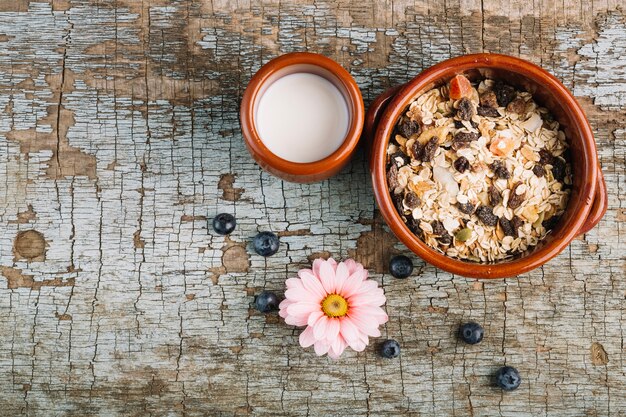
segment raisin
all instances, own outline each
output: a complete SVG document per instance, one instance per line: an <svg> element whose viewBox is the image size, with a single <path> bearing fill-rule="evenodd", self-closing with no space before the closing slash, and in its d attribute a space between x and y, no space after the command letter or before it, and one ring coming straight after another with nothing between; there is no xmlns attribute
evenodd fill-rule
<svg viewBox="0 0 626 417"><path fill-rule="evenodd" d="M468 98L464 97L458 101L457 116L462 120L469 121L473 115L474 111L471 101Z"/></svg>
<svg viewBox="0 0 626 417"><path fill-rule="evenodd" d="M558 157L554 157L552 164L552 174L555 180L562 182L565 176L566 164L564 160Z"/></svg>
<svg viewBox="0 0 626 417"><path fill-rule="evenodd" d="M496 95L493 91L487 91L480 95L480 104L481 106L494 108L498 106Z"/></svg>
<svg viewBox="0 0 626 417"><path fill-rule="evenodd" d="M423 146L420 160L423 162L428 162L432 161L439 146L438 144L439 140L438 137L434 136Z"/></svg>
<svg viewBox="0 0 626 417"><path fill-rule="evenodd" d="M481 206L476 209L476 214L481 222L488 226L496 226L498 221L498 217L493 214L492 208L485 206Z"/></svg>
<svg viewBox="0 0 626 417"><path fill-rule="evenodd" d="M392 199L397 210L399 214L403 215L405 210L402 201L402 199L401 195L395 194L393 191L391 194Z"/></svg>
<svg viewBox="0 0 626 417"><path fill-rule="evenodd" d="M445 245L450 245L452 242L452 237L446 230L446 233L436 240L438 240L440 244Z"/></svg>
<svg viewBox="0 0 626 417"><path fill-rule="evenodd" d="M508 207L512 209L516 209L517 208L521 205L525 198L526 194L525 192L521 194L518 195L516 192L517 188L523 184L519 182L515 184L511 190L508 203Z"/></svg>
<svg viewBox="0 0 626 417"><path fill-rule="evenodd" d="M515 215L514 215L510 221L511 225L516 233L517 233L519 228L523 226L524 223L522 219L519 217Z"/></svg>
<svg viewBox="0 0 626 417"><path fill-rule="evenodd" d="M477 110L478 115L485 117L498 117L501 115L500 114L497 109L493 107L489 107L479 106Z"/></svg>
<svg viewBox="0 0 626 417"><path fill-rule="evenodd" d="M466 170L470 168L470 164L466 157L461 156L454 161L454 167L458 172L462 173L466 171Z"/></svg>
<svg viewBox="0 0 626 417"><path fill-rule="evenodd" d="M492 185L492 186L489 187L488 191L488 195L489 201L491 205L495 206L501 202L502 198L501 194L496 187Z"/></svg>
<svg viewBox="0 0 626 417"><path fill-rule="evenodd" d="M497 160L490 164L491 171L492 170L497 178L502 179L508 179L510 178L510 174L506 167L501 161Z"/></svg>
<svg viewBox="0 0 626 417"><path fill-rule="evenodd" d="M545 149L541 149L539 152L540 157L539 164L541 165L552 164L554 157L550 152Z"/></svg>
<svg viewBox="0 0 626 417"><path fill-rule="evenodd" d="M460 129L464 127L463 123L461 121L455 120L454 121L454 125L456 129Z"/></svg>
<svg viewBox="0 0 626 417"><path fill-rule="evenodd" d="M443 225L441 221L436 220L431 223L431 226L433 230L433 235L436 236L442 236L447 233L447 232Z"/></svg>
<svg viewBox="0 0 626 417"><path fill-rule="evenodd" d="M407 221L407 225L412 232L416 235L419 236L423 236L423 231L419 225L420 221L415 219L414 219L411 215Z"/></svg>
<svg viewBox="0 0 626 417"><path fill-rule="evenodd" d="M522 114L525 110L526 106L526 103L524 99L520 97L517 97L507 105L506 109L510 112L518 114Z"/></svg>
<svg viewBox="0 0 626 417"><path fill-rule="evenodd" d="M561 217L557 216L553 216L548 219L542 222L542 226L548 231L554 229L558 223Z"/></svg>
<svg viewBox="0 0 626 417"><path fill-rule="evenodd" d="M532 170L534 174L538 177L543 177L545 174L545 169L542 165L536 164L533 168Z"/></svg>
<svg viewBox="0 0 626 417"><path fill-rule="evenodd" d="M405 196L404 199L404 205L410 209L411 210L417 207L421 204L421 201L419 197L414 192L410 191L408 191Z"/></svg>
<svg viewBox="0 0 626 417"><path fill-rule="evenodd" d="M415 134L419 134L421 130L419 123L413 120L409 119L405 119L399 123L397 127L398 133L404 137L408 139Z"/></svg>
<svg viewBox="0 0 626 417"><path fill-rule="evenodd" d="M479 137L478 133L472 132L458 132L454 137L452 145L453 150L457 150L469 146L470 142L477 140Z"/></svg>
<svg viewBox="0 0 626 417"><path fill-rule="evenodd" d="M407 155L402 152L397 152L390 156L390 162L397 166L399 168L410 163L410 159Z"/></svg>
<svg viewBox="0 0 626 417"><path fill-rule="evenodd" d="M516 93L514 88L511 86L503 83L500 81L495 84L494 88L494 92L496 96L497 102L499 106L505 107L513 100Z"/></svg>
<svg viewBox="0 0 626 417"><path fill-rule="evenodd" d="M503 231L506 236L511 236L515 237L517 236L517 232L513 227L513 226L509 220L504 217L499 218L499 223Z"/></svg>
<svg viewBox="0 0 626 417"><path fill-rule="evenodd" d="M392 164L389 169L387 173L387 179L389 187L389 188L393 193L393 190L399 186L399 183L397 179L398 171L398 167L394 164Z"/></svg>
<svg viewBox="0 0 626 417"><path fill-rule="evenodd" d="M459 210L460 211L465 214L471 214L474 212L475 206L472 204L468 202L469 203L457 203L457 207Z"/></svg>

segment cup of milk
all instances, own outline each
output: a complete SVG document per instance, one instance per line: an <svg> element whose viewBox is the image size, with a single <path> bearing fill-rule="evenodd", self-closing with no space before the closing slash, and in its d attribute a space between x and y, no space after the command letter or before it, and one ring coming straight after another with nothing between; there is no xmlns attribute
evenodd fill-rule
<svg viewBox="0 0 626 417"><path fill-rule="evenodd" d="M320 181L336 174L348 163L356 149L362 130L364 118L364 106L360 90L351 75L336 62L322 55L310 53L289 53L269 61L254 75L244 93L240 111L240 118L244 140L252 156L263 169L285 180L302 183Z"/></svg>

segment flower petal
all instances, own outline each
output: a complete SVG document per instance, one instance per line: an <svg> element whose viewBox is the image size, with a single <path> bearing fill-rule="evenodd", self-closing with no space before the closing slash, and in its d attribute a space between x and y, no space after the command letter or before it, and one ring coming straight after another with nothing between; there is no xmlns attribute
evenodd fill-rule
<svg viewBox="0 0 626 417"><path fill-rule="evenodd" d="M330 347L329 343L327 341L323 340L317 340L314 345L315 353L319 356L321 356L327 353Z"/></svg>
<svg viewBox="0 0 626 417"><path fill-rule="evenodd" d="M335 271L332 266L329 262L325 262L320 265L319 272L319 277L325 290L328 295L334 293L335 289L334 280L335 282Z"/></svg>
<svg viewBox="0 0 626 417"><path fill-rule="evenodd" d="M348 267L343 263L345 262L340 262L337 266L335 273L335 291L337 294L341 294L343 286L344 286L345 282L349 276Z"/></svg>
<svg viewBox="0 0 626 417"><path fill-rule="evenodd" d="M330 348L328 352L328 356L333 359L338 359L345 349L347 345L346 343L341 336L340 336L335 339L335 340L330 346Z"/></svg>
<svg viewBox="0 0 626 417"><path fill-rule="evenodd" d="M285 281L285 282L287 289L294 288L301 288L303 287L303 283L302 282L299 278L290 278Z"/></svg>
<svg viewBox="0 0 626 417"><path fill-rule="evenodd" d="M307 315L319 309L319 304L306 302L297 302L292 304L287 307L287 314L297 316L306 314Z"/></svg>
<svg viewBox="0 0 626 417"><path fill-rule="evenodd" d="M358 339L358 335L359 331L358 327L352 322L351 318L347 317L343 317L341 320L341 327L340 332L343 337L346 341L349 341Z"/></svg>
<svg viewBox="0 0 626 417"><path fill-rule="evenodd" d="M314 260L312 266L312 272L314 275L319 277L320 275L320 266L327 261L321 258L318 258Z"/></svg>
<svg viewBox="0 0 626 417"><path fill-rule="evenodd" d="M309 291L303 287L301 288L290 288L285 291L285 296L286 298L295 302L303 301L308 302L315 302L319 300L315 293Z"/></svg>
<svg viewBox="0 0 626 417"><path fill-rule="evenodd" d="M326 331L326 340L327 340L331 343L332 343L339 337L340 325L340 320L336 318L330 318L329 320L328 318L328 323Z"/></svg>
<svg viewBox="0 0 626 417"><path fill-rule="evenodd" d="M345 281L342 288L342 295L347 298L348 298L357 293L361 288L363 281L362 277L363 275L363 271L357 271L350 275Z"/></svg>
<svg viewBox="0 0 626 417"><path fill-rule="evenodd" d="M279 307L279 315L284 318L287 317L288 313L287 312L287 307L295 302L292 301L287 299L284 299L280 302Z"/></svg>
<svg viewBox="0 0 626 417"><path fill-rule="evenodd" d="M315 342L314 336L313 333L313 329L309 326L300 334L299 338L299 342L302 347L306 348L314 344Z"/></svg>
<svg viewBox="0 0 626 417"><path fill-rule="evenodd" d="M302 315L296 316L292 315L288 315L285 319L285 323L289 325L298 326L303 326L307 325L307 315Z"/></svg>
<svg viewBox="0 0 626 417"><path fill-rule="evenodd" d="M351 258L344 261L343 262L346 266L348 269L349 275L351 275L356 271L358 264Z"/></svg>
<svg viewBox="0 0 626 417"><path fill-rule="evenodd" d="M312 273L310 273L307 271L301 271L301 279L305 288L310 292L316 296L316 300L318 297L320 301L325 297L327 293L325 291L318 277Z"/></svg>
<svg viewBox="0 0 626 417"><path fill-rule="evenodd" d="M358 294L351 297L349 301L350 308L356 307L365 306L380 306L385 304L386 300L385 296L378 292L373 292L366 294Z"/></svg>
<svg viewBox="0 0 626 417"><path fill-rule="evenodd" d="M308 318L307 323L309 326L313 327L317 321L318 320L325 314L320 310L321 311L315 311L309 314Z"/></svg>
<svg viewBox="0 0 626 417"><path fill-rule="evenodd" d="M318 319L313 327L314 327L314 335L316 339L317 340L327 339L326 338L327 329L329 324L329 318L324 315Z"/></svg>
<svg viewBox="0 0 626 417"><path fill-rule="evenodd" d="M357 316L370 317L376 320L379 325L386 323L388 320L388 316L384 310L380 307L372 306L368 306L366 305L364 306L355 307L351 309L351 314Z"/></svg>

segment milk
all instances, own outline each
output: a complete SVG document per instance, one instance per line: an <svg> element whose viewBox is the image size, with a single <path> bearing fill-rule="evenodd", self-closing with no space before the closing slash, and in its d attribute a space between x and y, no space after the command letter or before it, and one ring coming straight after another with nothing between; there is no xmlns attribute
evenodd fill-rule
<svg viewBox="0 0 626 417"><path fill-rule="evenodd" d="M340 147L348 133L350 117L348 107L343 95L331 82L320 76L309 73L294 73L280 78L271 84L262 95L258 103L255 118L256 129L264 145L273 153L281 158L292 162L303 163L318 161L330 155Z"/></svg>

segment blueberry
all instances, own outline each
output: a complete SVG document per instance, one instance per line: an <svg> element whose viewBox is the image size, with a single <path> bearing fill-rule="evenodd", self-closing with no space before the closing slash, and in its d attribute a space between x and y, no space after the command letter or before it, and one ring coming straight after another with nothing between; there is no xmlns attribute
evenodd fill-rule
<svg viewBox="0 0 626 417"><path fill-rule="evenodd" d="M212 224L215 232L221 235L227 235L233 232L236 226L236 221L233 215L226 213L220 213L214 217Z"/></svg>
<svg viewBox="0 0 626 417"><path fill-rule="evenodd" d="M278 296L272 292L267 291L263 291L255 297L255 306L257 310L263 313L267 313L277 309L279 304Z"/></svg>
<svg viewBox="0 0 626 417"><path fill-rule="evenodd" d="M390 339L383 342L380 346L380 355L385 358L389 358L390 359L399 356L400 352L400 345L396 340Z"/></svg>
<svg viewBox="0 0 626 417"><path fill-rule="evenodd" d="M460 328L459 335L464 342L468 344L476 344L482 341L484 333L484 329L478 323L474 322L469 322L464 324Z"/></svg>
<svg viewBox="0 0 626 417"><path fill-rule="evenodd" d="M413 264L410 258L403 255L399 255L392 258L389 265L389 269L391 274L396 278L406 278L410 276L413 270Z"/></svg>
<svg viewBox="0 0 626 417"><path fill-rule="evenodd" d="M496 383L500 388L506 391L512 391L518 388L521 383L521 378L518 370L512 367L508 366L504 366L499 369L495 375Z"/></svg>
<svg viewBox="0 0 626 417"><path fill-rule="evenodd" d="M279 245L279 240L277 236L273 233L269 232L261 232L256 235L253 242L256 253L260 255L265 257L273 255L278 251Z"/></svg>

